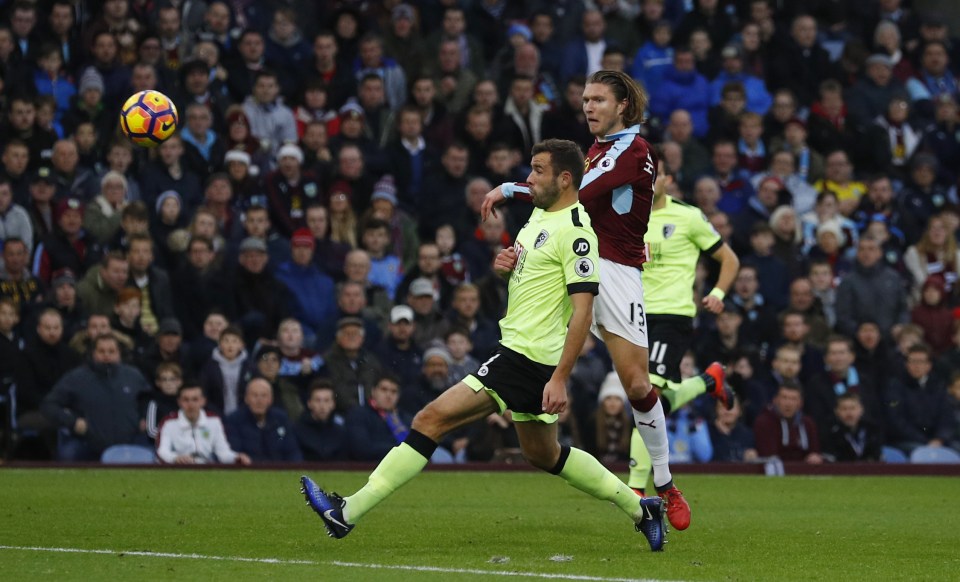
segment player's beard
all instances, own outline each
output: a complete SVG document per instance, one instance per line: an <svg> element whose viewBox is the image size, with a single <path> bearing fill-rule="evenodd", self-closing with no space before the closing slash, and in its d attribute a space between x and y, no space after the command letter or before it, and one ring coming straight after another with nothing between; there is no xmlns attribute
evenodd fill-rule
<svg viewBox="0 0 960 582"><path fill-rule="evenodd" d="M560 196L560 189L555 179L554 181L548 184L539 185L531 189L532 193L532 203L536 208L546 209L554 205Z"/></svg>

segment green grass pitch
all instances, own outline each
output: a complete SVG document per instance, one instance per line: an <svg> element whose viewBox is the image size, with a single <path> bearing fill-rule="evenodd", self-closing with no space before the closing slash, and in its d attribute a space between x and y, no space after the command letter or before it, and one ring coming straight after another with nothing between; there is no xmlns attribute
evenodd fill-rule
<svg viewBox="0 0 960 582"><path fill-rule="evenodd" d="M924 477L788 477L679 475L677 480L694 509L691 529L670 533L664 553L651 553L628 519L611 505L595 501L556 478L538 473L426 472L369 514L350 536L340 541L326 537L321 523L303 503L296 471L210 471L3 469L0 473L0 574L4 580L424 580L738 580L946 580L960 577L960 479ZM367 473L314 471L309 473L324 487L347 494L364 483ZM100 553L29 550L25 548L104 550ZM234 559L275 559L271 562Z"/></svg>

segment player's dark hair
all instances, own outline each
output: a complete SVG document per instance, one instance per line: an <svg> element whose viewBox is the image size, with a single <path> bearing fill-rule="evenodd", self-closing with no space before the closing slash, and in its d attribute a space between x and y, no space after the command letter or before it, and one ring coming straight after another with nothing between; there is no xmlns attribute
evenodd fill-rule
<svg viewBox="0 0 960 582"><path fill-rule="evenodd" d="M579 146L572 141L557 139L547 139L534 145L532 149L532 156L542 153L549 153L551 157L551 164L554 170L554 177L565 171L570 173L572 177L572 183L575 187L579 187L583 176L584 166L583 154Z"/></svg>
<svg viewBox="0 0 960 582"><path fill-rule="evenodd" d="M587 79L587 84L597 83L606 85L610 87L617 102L626 100L627 104L622 114L624 125L628 127L644 122L643 116L648 104L648 96L646 92L632 77L622 71L602 70L594 73Z"/></svg>

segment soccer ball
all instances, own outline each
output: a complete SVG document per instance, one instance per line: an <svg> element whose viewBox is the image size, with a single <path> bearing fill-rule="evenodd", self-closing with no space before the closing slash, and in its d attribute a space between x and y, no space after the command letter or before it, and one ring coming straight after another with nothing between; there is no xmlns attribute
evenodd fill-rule
<svg viewBox="0 0 960 582"><path fill-rule="evenodd" d="M152 90L146 90L134 94L123 104L120 115L120 125L124 134L136 144L143 147L155 147L170 137L176 130L179 119L177 110L172 100L161 92Z"/></svg>

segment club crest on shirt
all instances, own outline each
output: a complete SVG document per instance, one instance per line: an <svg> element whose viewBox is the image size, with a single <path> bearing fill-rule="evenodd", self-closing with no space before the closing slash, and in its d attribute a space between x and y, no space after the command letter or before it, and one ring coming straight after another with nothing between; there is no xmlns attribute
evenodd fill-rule
<svg viewBox="0 0 960 582"><path fill-rule="evenodd" d="M598 162L597 166L602 172L607 172L613 169L616 165L616 161L613 157L608 155L603 158Z"/></svg>
<svg viewBox="0 0 960 582"><path fill-rule="evenodd" d="M544 245L547 240L549 236L549 232L545 230L541 230L536 239L535 238L534 248L537 249Z"/></svg>
<svg viewBox="0 0 960 582"><path fill-rule="evenodd" d="M665 224L662 230L664 239L668 239L675 231L675 224Z"/></svg>

